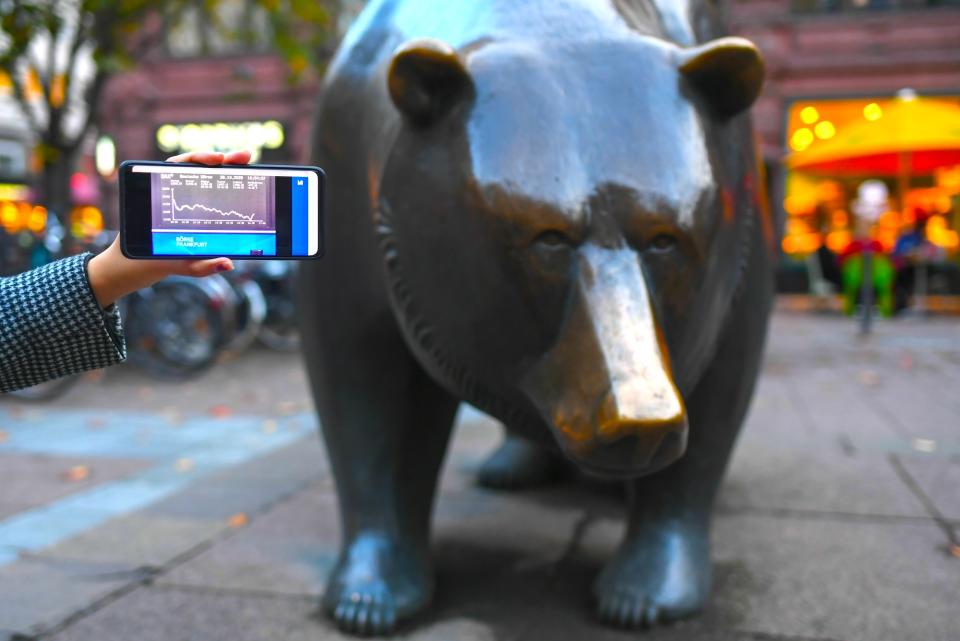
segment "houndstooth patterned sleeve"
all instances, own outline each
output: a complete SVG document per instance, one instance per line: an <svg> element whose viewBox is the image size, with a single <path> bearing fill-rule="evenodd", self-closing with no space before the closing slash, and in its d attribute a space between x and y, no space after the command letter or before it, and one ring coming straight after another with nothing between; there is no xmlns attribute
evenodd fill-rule
<svg viewBox="0 0 960 641"><path fill-rule="evenodd" d="M115 305L103 311L96 300L87 278L86 265L92 255L87 253L54 262L14 277L0 278L0 391L9 391L31 386L51 379L119 363L126 358L126 348L119 314Z"/></svg>

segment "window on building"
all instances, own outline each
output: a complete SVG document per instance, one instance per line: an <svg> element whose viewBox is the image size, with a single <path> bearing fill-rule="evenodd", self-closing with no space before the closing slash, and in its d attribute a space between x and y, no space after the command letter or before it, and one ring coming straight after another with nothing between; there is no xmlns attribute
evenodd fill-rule
<svg viewBox="0 0 960 641"><path fill-rule="evenodd" d="M943 7L960 7L960 0L791 0L792 11L796 13L831 13L865 11L902 10L907 10Z"/></svg>
<svg viewBox="0 0 960 641"><path fill-rule="evenodd" d="M202 0L194 0L184 9L175 13L169 12L164 16L166 52L173 57L224 55L262 51L269 46L269 26L266 11L254 0L220 0L212 9Z"/></svg>
<svg viewBox="0 0 960 641"><path fill-rule="evenodd" d="M9 180L24 179L27 174L27 147L22 141L16 140L4 139L0 138L0 180Z"/></svg>

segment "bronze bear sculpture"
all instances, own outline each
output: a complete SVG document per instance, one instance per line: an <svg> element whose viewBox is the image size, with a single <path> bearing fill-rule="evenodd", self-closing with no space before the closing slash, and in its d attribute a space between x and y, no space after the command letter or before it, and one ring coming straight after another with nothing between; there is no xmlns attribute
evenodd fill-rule
<svg viewBox="0 0 960 641"><path fill-rule="evenodd" d="M343 631L379 635L426 607L434 590L428 538L437 479L458 405L465 400L503 422L510 436L488 465L488 482L531 482L558 457L595 476L625 480L629 499L627 535L593 587L597 615L605 623L633 629L690 615L703 607L710 585L709 530L711 506L757 379L772 296L773 229L764 204L747 111L762 87L764 63L752 43L722 36L721 17L715 3L689 4L682 0L372 0L357 19L327 71L314 134L315 160L329 175L327 254L323 261L303 265L300 295L304 351L338 492L344 540L322 604Z"/></svg>

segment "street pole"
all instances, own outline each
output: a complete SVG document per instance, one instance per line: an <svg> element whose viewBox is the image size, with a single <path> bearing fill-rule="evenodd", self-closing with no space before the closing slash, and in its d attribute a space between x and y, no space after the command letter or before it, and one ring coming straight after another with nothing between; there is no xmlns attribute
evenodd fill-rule
<svg viewBox="0 0 960 641"><path fill-rule="evenodd" d="M868 242L862 254L863 265L862 272L862 293L861 297L862 305L861 323L860 332L862 336L868 335L871 330L872 312L874 300L873 265L873 251Z"/></svg>

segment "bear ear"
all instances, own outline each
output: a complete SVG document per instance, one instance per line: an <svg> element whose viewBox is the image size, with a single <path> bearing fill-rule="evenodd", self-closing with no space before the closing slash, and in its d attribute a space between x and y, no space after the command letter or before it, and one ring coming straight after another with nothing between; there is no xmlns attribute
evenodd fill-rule
<svg viewBox="0 0 960 641"><path fill-rule="evenodd" d="M735 37L724 37L681 52L680 70L699 91L719 116L726 118L731 117L749 108L759 95L763 85L765 69L763 58L756 46L746 39Z"/></svg>
<svg viewBox="0 0 960 641"><path fill-rule="evenodd" d="M426 125L436 121L450 110L472 84L463 60L450 45L434 39L416 39L402 45L394 52L388 71L387 80L390 97L400 112L417 125Z"/></svg>

